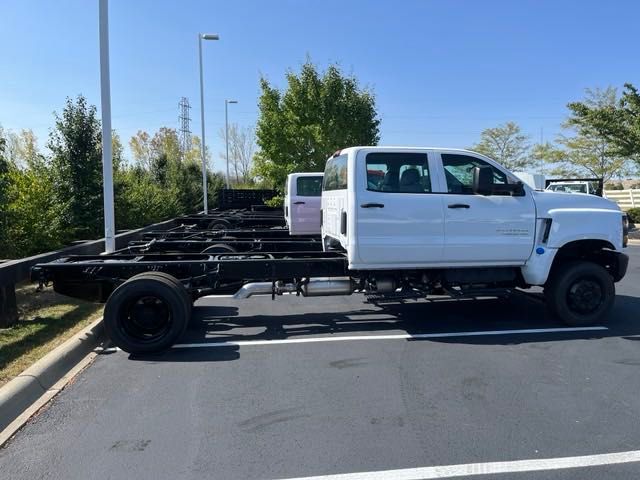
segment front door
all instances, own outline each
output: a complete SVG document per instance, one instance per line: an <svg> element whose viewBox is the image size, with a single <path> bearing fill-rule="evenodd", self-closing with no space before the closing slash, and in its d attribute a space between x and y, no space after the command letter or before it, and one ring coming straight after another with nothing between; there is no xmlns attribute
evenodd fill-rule
<svg viewBox="0 0 640 480"><path fill-rule="evenodd" d="M426 151L418 152L369 151L364 150L357 153L356 166L358 172L357 187L356 221L358 249L358 258L353 261L360 264L361 268L409 268L432 265L441 262L444 232L442 204L442 195L432 193L432 163Z"/></svg>
<svg viewBox="0 0 640 480"><path fill-rule="evenodd" d="M441 160L440 167L443 171L447 194L443 195L444 200L445 232L443 262L453 265L459 264L516 265L524 264L532 252L535 232L535 206L531 193L525 190L525 196L512 196L508 194L477 195L472 192L473 170L475 166L490 165L494 171L494 184L505 184L510 182L508 175L497 167L482 159L468 154L440 153Z"/></svg>

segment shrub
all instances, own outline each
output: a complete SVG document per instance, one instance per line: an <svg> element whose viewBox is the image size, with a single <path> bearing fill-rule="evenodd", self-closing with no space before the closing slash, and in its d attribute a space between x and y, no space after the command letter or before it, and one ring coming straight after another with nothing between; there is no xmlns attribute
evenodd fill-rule
<svg viewBox="0 0 640 480"><path fill-rule="evenodd" d="M281 195L277 195L266 201L265 200L264 204L269 207L276 208L283 207L284 203L284 197Z"/></svg>
<svg viewBox="0 0 640 480"><path fill-rule="evenodd" d="M630 209L626 212L629 219L629 222L635 225L636 225L640 224L640 207L636 207Z"/></svg>

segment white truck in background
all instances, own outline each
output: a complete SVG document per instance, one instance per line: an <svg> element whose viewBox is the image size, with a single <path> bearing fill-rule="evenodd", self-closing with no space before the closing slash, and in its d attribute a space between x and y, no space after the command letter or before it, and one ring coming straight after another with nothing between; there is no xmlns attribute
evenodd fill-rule
<svg viewBox="0 0 640 480"><path fill-rule="evenodd" d="M287 176L285 188L284 207L285 220L288 227L290 235L294 236L303 235L320 235L320 209L322 189L323 173L292 173Z"/></svg>
<svg viewBox="0 0 640 480"><path fill-rule="evenodd" d="M598 186L592 181L581 180L571 181L556 181L550 180L546 190L551 192L572 193L580 193L594 195L601 195L598 191Z"/></svg>

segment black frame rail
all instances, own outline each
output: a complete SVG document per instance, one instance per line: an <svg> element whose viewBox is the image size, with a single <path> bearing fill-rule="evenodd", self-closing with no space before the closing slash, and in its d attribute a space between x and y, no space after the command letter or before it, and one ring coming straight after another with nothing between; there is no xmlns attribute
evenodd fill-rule
<svg viewBox="0 0 640 480"><path fill-rule="evenodd" d="M137 274L154 271L170 274L182 282L194 299L209 294L236 291L242 283L253 281L292 281L296 279L319 277L338 277L348 275L348 260L342 252L252 252L248 253L203 254L190 253L160 254L125 254L70 256L51 262L34 266L31 271L31 279L42 285L52 283L55 291L62 294L104 303L115 288Z"/></svg>
<svg viewBox="0 0 640 480"><path fill-rule="evenodd" d="M212 237L214 238L188 239L154 239L147 241L142 240L129 242L129 246L115 253L151 253L155 252L174 253L207 253L206 249L228 248L230 252L283 252L306 251L322 251L322 242L318 239L295 238L277 239L229 239Z"/></svg>

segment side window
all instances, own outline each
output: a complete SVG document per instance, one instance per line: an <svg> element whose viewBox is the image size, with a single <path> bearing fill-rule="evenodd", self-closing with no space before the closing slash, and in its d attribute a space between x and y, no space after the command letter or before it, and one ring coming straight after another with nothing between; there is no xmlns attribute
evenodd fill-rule
<svg viewBox="0 0 640 480"><path fill-rule="evenodd" d="M427 155L423 153L415 153L375 152L368 154L366 158L367 178L367 189L371 191L394 193L431 193L431 180L429 172Z"/></svg>
<svg viewBox="0 0 640 480"><path fill-rule="evenodd" d="M341 155L329 159L326 163L323 182L322 183L322 190L332 190L347 189L347 155Z"/></svg>
<svg viewBox="0 0 640 480"><path fill-rule="evenodd" d="M321 196L322 188L322 184L323 176L317 176L315 177L298 177L296 184L297 196L317 197Z"/></svg>
<svg viewBox="0 0 640 480"><path fill-rule="evenodd" d="M508 184L507 176L502 172L493 166L483 160L472 156L459 154L441 154L447 185L448 193L467 194L473 194L472 183L473 185L473 169L477 166L490 166L494 172L494 184Z"/></svg>

